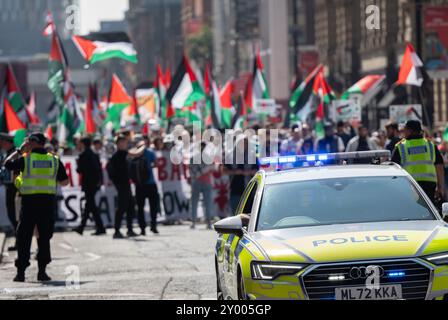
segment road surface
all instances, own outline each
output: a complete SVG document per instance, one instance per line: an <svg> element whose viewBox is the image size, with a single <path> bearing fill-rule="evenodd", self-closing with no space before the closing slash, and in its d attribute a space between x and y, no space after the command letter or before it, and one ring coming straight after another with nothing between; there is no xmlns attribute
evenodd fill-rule
<svg viewBox="0 0 448 320"><path fill-rule="evenodd" d="M216 293L213 252L216 237L214 231L205 231L203 226L193 231L187 225L160 227L161 236L150 235L133 239L112 240L112 233L110 229L108 236L94 237L87 231L84 237L72 232L55 234L52 243L53 262L47 270L53 281L44 285L36 282L37 270L36 261L32 260L32 265L27 271L27 282L23 284L12 282L15 272L14 261L16 253L4 253L3 261L0 267L0 299L139 299L158 300L162 299L199 300L215 299ZM12 245L12 239L7 239L6 247ZM34 241L32 251L34 256L36 249Z"/></svg>

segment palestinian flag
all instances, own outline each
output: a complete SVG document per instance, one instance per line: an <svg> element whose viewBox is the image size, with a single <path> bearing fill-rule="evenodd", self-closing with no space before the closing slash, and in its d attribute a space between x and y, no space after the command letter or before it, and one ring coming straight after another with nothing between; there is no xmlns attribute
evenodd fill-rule
<svg viewBox="0 0 448 320"><path fill-rule="evenodd" d="M167 86L167 88L171 86L172 78L171 71L169 67L168 67L165 73L165 78L164 78L166 86Z"/></svg>
<svg viewBox="0 0 448 320"><path fill-rule="evenodd" d="M112 78L112 82L109 95L108 104L107 116L105 120L104 124L111 124L114 130L119 130L121 126L121 120L122 113L132 102L132 98L130 97L122 83L115 73Z"/></svg>
<svg viewBox="0 0 448 320"><path fill-rule="evenodd" d="M321 139L325 136L324 129L324 123L326 119L325 112L328 107L335 98L334 94L331 88L325 79L323 73L323 69L317 75L314 82L313 89L313 95L318 98L318 103L316 113L315 121L316 125L315 129L317 138Z"/></svg>
<svg viewBox="0 0 448 320"><path fill-rule="evenodd" d="M20 89L12 67L9 63L7 66L6 79L6 85L8 101L10 104L12 106L22 122L26 125L31 121L28 117L26 109L26 104Z"/></svg>
<svg viewBox="0 0 448 320"><path fill-rule="evenodd" d="M396 85L410 85L414 86L421 87L424 81L424 80L421 68L423 67L423 63L415 51L412 44L408 44L405 52L399 74L398 82L397 80Z"/></svg>
<svg viewBox="0 0 448 320"><path fill-rule="evenodd" d="M335 98L334 93L330 86L325 79L323 69L321 69L314 78L312 90L311 94L308 96L308 100L305 105L297 114L299 118L302 122L310 122L315 124L316 133L319 137L322 137L323 129L323 124L326 118L325 113L331 103ZM315 115L313 120L313 115Z"/></svg>
<svg viewBox="0 0 448 320"><path fill-rule="evenodd" d="M57 116L57 134L59 142L62 146L71 148L74 147L74 143L73 136L81 125L83 117L73 85L71 82L67 59L59 37L57 31L53 29L49 61L49 70L48 87L53 94L55 99L56 112Z"/></svg>
<svg viewBox="0 0 448 320"><path fill-rule="evenodd" d="M93 64L97 62L115 58L126 60L133 63L137 63L137 53L130 40L128 35L123 32L113 32L109 33L92 33L87 36L73 36L72 39L82 55L86 59L89 64Z"/></svg>
<svg viewBox="0 0 448 320"><path fill-rule="evenodd" d="M199 83L196 75L191 67L190 63L185 55L184 56L176 72L166 96L168 102L177 112L185 107L190 108L194 106L196 102L205 99L205 95L204 91Z"/></svg>
<svg viewBox="0 0 448 320"><path fill-rule="evenodd" d="M170 106L168 104L166 96L169 85L169 80L166 75L164 76L162 69L160 65L157 65L157 72L156 83L155 87L157 88L158 98L159 96L160 113L160 117L162 121L163 122L173 117L174 116L174 112Z"/></svg>
<svg viewBox="0 0 448 320"><path fill-rule="evenodd" d="M217 107L221 107L215 103L218 101L214 101L215 93L216 93L213 87L217 85L212 81L210 72L210 68L207 64L206 70L205 68L204 83L204 89L206 97L206 103L204 115L205 123L206 126L209 126L213 124L213 122L212 107L216 108ZM217 97L219 103L219 91Z"/></svg>
<svg viewBox="0 0 448 320"><path fill-rule="evenodd" d="M139 106L138 101L136 95L135 91L132 99L131 104L123 111L122 116L122 123L124 123L128 125L135 126L139 125L141 123L139 113Z"/></svg>
<svg viewBox="0 0 448 320"><path fill-rule="evenodd" d="M5 121L6 119L6 127L9 135L14 136L14 144L18 147L22 145L27 135L27 130L25 124L21 121L16 112L8 100L4 98L3 102Z"/></svg>
<svg viewBox="0 0 448 320"><path fill-rule="evenodd" d="M247 120L248 112L245 104L244 97L241 93L238 103L238 105L236 113L233 118L231 127L235 130L245 129L244 128L247 123Z"/></svg>
<svg viewBox="0 0 448 320"><path fill-rule="evenodd" d="M233 105L232 101L233 85L232 81L228 81L221 91L220 94L220 103L221 107L220 114L220 118L221 126L224 128L229 129L231 128L232 118L232 111Z"/></svg>
<svg viewBox="0 0 448 320"><path fill-rule="evenodd" d="M59 111L61 111L65 104L65 99L64 88L66 68L68 67L64 52L58 35L56 31L52 33L51 50L49 60L49 69L48 86L50 90L53 94L57 105L59 107Z"/></svg>
<svg viewBox="0 0 448 320"><path fill-rule="evenodd" d="M47 119L46 124L55 124L57 121L59 114L59 108L55 100L53 100L47 109L46 118Z"/></svg>
<svg viewBox="0 0 448 320"><path fill-rule="evenodd" d="M54 132L53 125L49 124L46 129L44 135L45 133L46 138L50 141L52 141L54 136Z"/></svg>
<svg viewBox="0 0 448 320"><path fill-rule="evenodd" d="M60 116L58 120L58 137L59 143L63 146L71 148L75 147L74 146L74 135L82 130L82 124L84 121L84 116L82 111L81 111L79 102L74 90L73 84L70 81L70 77L67 69L65 78L67 79L64 83L64 105L61 111Z"/></svg>
<svg viewBox="0 0 448 320"><path fill-rule="evenodd" d="M341 99L346 99L344 100L350 99L351 96L356 95L362 95L362 96L366 95L370 92L373 91L379 87L385 79L386 77L382 75L367 75L369 76L364 77L350 88L342 95Z"/></svg>
<svg viewBox="0 0 448 320"><path fill-rule="evenodd" d="M203 123L203 116L201 110L202 105L201 103L203 102L194 102L192 106L184 107L179 114L181 118L185 119L186 120L188 124L195 124L200 123L202 129Z"/></svg>
<svg viewBox="0 0 448 320"><path fill-rule="evenodd" d="M263 99L269 99L270 97L267 82L264 73L264 68L259 50L258 50L254 60L254 64L252 77L248 80L245 91L244 98L244 102L249 113L251 113L255 107L256 100Z"/></svg>
<svg viewBox="0 0 448 320"><path fill-rule="evenodd" d="M91 135L95 134L97 130L94 116L95 104L94 89L91 84L90 86L89 84L89 90L85 113L84 117L85 131L86 134Z"/></svg>
<svg viewBox="0 0 448 320"><path fill-rule="evenodd" d="M211 92L209 98L208 96L208 100L210 100L210 117L209 123L210 121L214 128L218 129L223 128L221 112L222 108L219 89L215 81L213 81L211 85Z"/></svg>
<svg viewBox="0 0 448 320"><path fill-rule="evenodd" d="M305 80L294 90L289 102L290 110L290 117L292 122L301 121L306 122L307 118L311 112L310 99L312 98L313 90L314 83L317 76L323 70L324 66L320 64L316 69L311 72Z"/></svg>
<svg viewBox="0 0 448 320"><path fill-rule="evenodd" d="M9 102L16 112L20 112L25 106L23 98L14 73L11 65L9 64L8 63L7 69L6 80L8 99Z"/></svg>
<svg viewBox="0 0 448 320"><path fill-rule="evenodd" d="M51 11L48 11L46 17L46 25L43 32L43 35L48 37L49 36L53 34L56 28L55 27L53 16Z"/></svg>
<svg viewBox="0 0 448 320"><path fill-rule="evenodd" d="M35 92L32 92L29 102L26 108L27 115L29 120L30 120L30 124L34 124L37 125L41 123L41 121L37 114L36 113L36 97Z"/></svg>

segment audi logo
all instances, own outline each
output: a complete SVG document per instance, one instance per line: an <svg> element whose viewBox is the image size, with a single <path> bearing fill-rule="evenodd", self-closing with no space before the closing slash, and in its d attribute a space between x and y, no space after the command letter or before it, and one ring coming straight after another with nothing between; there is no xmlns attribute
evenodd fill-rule
<svg viewBox="0 0 448 320"><path fill-rule="evenodd" d="M380 278L384 276L385 272L385 270L380 266L369 266L365 267L353 267L350 271L349 276L354 280L362 279L366 279L371 276L379 276Z"/></svg>

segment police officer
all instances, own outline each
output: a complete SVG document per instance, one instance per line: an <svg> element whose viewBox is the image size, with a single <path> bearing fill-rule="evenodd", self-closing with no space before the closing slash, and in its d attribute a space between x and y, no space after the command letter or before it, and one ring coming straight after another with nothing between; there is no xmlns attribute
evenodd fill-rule
<svg viewBox="0 0 448 320"><path fill-rule="evenodd" d="M421 122L412 120L407 122L404 131L405 138L396 145L392 158L392 161L402 166L419 184L431 200L435 203L436 195L443 200L445 192L444 181L444 162L442 156L433 143L424 138Z"/></svg>
<svg viewBox="0 0 448 320"><path fill-rule="evenodd" d="M2 174L2 181L5 187L5 195L7 214L11 224L14 230L14 236L17 229L18 223L16 215L16 202L17 189L14 184L13 177L14 179L14 172L7 170L3 167ZM6 133L1 133L0 136L1 145L2 149L5 153L5 159L17 150L14 144L14 138ZM8 251L17 251L17 246L16 244L12 247L8 248Z"/></svg>
<svg viewBox="0 0 448 320"><path fill-rule="evenodd" d="M64 166L58 158L45 150L46 139L44 135L40 133L35 133L30 135L20 149L7 158L5 162L5 167L9 170L20 172L20 175L16 178L15 183L22 197L22 206L17 233L18 257L15 264L17 269L17 274L13 281L18 282L25 282L25 271L29 264L31 243L35 226L39 232L38 243L38 253L37 257L39 270L37 280L40 281L50 281L51 279L46 272L46 266L51 262L50 245L50 240L53 234L54 216L54 207L56 200L57 184L64 186L68 185L69 181Z"/></svg>

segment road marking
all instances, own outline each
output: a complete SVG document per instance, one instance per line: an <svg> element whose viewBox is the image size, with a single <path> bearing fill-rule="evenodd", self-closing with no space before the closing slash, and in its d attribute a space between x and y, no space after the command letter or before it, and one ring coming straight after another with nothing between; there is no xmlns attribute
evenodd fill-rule
<svg viewBox="0 0 448 320"><path fill-rule="evenodd" d="M59 243L58 246L66 250L75 252L79 252L79 250L70 245L66 243Z"/></svg>
<svg viewBox="0 0 448 320"><path fill-rule="evenodd" d="M0 294L17 294L32 293L39 292L58 291L62 291L67 289L64 287L53 287L47 286L49 287L43 287L23 288L5 288L0 291Z"/></svg>
<svg viewBox="0 0 448 320"><path fill-rule="evenodd" d="M51 299L70 298L78 298L76 297L83 298L114 298L118 298L122 297L124 298L139 297L149 299L154 299L156 295L152 294L146 294L130 293L108 294L109 293L99 294L78 294L74 293L72 294L52 294L48 297Z"/></svg>
<svg viewBox="0 0 448 320"><path fill-rule="evenodd" d="M91 262L101 259L102 257L96 254L92 253L85 253L85 255L86 255L91 258L90 259L86 261Z"/></svg>

